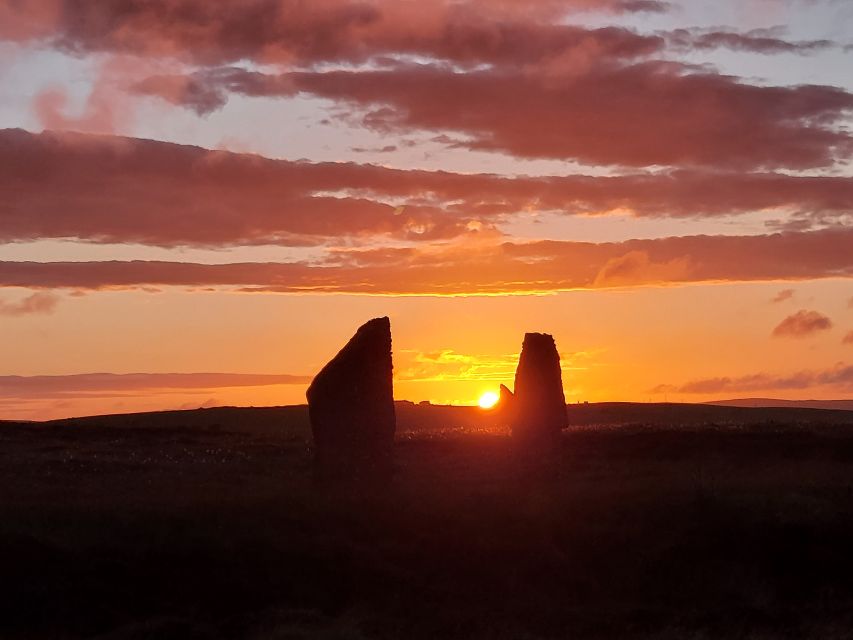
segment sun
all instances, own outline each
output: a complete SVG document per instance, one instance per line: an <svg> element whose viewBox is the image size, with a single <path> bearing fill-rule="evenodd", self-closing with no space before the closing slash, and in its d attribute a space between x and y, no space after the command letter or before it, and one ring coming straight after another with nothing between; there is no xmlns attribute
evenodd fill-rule
<svg viewBox="0 0 853 640"><path fill-rule="evenodd" d="M485 392L480 396L478 403L481 408L486 409L491 409L498 403L499 399L499 395L493 392Z"/></svg>

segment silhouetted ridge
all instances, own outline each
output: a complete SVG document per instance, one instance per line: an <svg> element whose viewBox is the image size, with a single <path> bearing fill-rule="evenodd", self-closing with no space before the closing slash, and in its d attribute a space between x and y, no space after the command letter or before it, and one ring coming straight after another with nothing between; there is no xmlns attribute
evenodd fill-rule
<svg viewBox="0 0 853 640"><path fill-rule="evenodd" d="M390 475L396 422L393 395L391 334L389 317L372 320L361 326L351 340L320 372L312 382L307 392L310 419L315 447L315 463L319 479L367 477L374 478Z"/></svg>

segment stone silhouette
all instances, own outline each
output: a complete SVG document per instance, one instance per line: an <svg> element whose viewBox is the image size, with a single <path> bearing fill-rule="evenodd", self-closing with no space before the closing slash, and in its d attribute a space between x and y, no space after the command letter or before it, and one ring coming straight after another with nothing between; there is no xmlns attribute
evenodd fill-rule
<svg viewBox="0 0 853 640"><path fill-rule="evenodd" d="M499 391L499 400L497 406L501 416L505 422L511 422L514 408L514 396L512 392L509 388L502 384L501 383Z"/></svg>
<svg viewBox="0 0 853 640"><path fill-rule="evenodd" d="M307 392L307 397L315 450L314 456L316 478L325 481L340 479L368 479L381 480L391 477L393 446L396 422L393 396L391 334L389 317L372 320L361 326L351 340L315 377Z"/></svg>
<svg viewBox="0 0 853 640"><path fill-rule="evenodd" d="M514 394L510 394L511 400L508 404L511 408L509 420L513 438L522 443L556 446L561 430L567 423L567 412L562 382L560 361L555 342L551 335L539 333L526 333L515 377Z"/></svg>

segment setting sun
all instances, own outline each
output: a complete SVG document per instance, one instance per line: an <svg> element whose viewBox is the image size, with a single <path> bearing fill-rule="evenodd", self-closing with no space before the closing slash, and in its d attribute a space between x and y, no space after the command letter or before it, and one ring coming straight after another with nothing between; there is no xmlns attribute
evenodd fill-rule
<svg viewBox="0 0 853 640"><path fill-rule="evenodd" d="M479 406L484 409L491 409L498 403L499 399L498 393L490 392L484 392L481 396L478 402Z"/></svg>

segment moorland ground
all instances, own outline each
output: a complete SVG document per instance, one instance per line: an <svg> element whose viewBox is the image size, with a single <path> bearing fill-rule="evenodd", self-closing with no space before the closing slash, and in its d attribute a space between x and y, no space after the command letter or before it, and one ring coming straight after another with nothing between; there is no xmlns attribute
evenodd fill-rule
<svg viewBox="0 0 853 640"><path fill-rule="evenodd" d="M571 427L563 433L558 476L545 480L528 479L516 471L510 438L475 410L451 413L402 406L395 479L388 487L316 488L312 482L308 430L303 409L213 410L47 424L0 425L0 637L5 638L625 638L848 638L853 628L853 429L842 413L789 414L789 422L759 414L728 414L725 424L678 418L678 409L663 407L667 421ZM613 406L597 418L615 419ZM455 421L462 429L435 429Z"/></svg>

